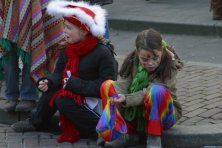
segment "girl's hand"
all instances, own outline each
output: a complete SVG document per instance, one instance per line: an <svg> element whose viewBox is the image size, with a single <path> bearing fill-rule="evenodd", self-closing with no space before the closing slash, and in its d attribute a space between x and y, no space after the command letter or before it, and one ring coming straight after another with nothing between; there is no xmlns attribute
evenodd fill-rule
<svg viewBox="0 0 222 148"><path fill-rule="evenodd" d="M45 80L41 80L39 83L38 87L42 92L46 92L48 89L48 80L46 78Z"/></svg>
<svg viewBox="0 0 222 148"><path fill-rule="evenodd" d="M112 103L110 104L114 104L117 105L121 103L125 103L126 100L125 95L121 94L117 94L119 95L116 97L111 97L110 102Z"/></svg>

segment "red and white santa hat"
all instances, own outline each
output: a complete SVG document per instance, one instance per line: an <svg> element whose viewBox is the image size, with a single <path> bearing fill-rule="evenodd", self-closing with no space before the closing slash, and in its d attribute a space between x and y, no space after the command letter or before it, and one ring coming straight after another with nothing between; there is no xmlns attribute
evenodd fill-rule
<svg viewBox="0 0 222 148"><path fill-rule="evenodd" d="M47 7L47 13L50 15L58 17L62 17L72 23L78 26L82 29L86 31L91 32L93 36L100 37L104 35L105 33L105 21L106 11L98 5L91 5L86 2L77 2L58 0L54 0L50 2L49 3Z"/></svg>

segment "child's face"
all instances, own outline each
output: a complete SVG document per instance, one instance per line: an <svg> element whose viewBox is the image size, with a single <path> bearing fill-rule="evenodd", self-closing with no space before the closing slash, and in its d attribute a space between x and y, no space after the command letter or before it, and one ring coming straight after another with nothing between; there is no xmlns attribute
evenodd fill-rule
<svg viewBox="0 0 222 148"><path fill-rule="evenodd" d="M138 55L140 63L149 71L153 71L160 65L162 53L161 51L156 49L152 51L155 53L153 53L148 51L144 49L141 49L138 51Z"/></svg>
<svg viewBox="0 0 222 148"><path fill-rule="evenodd" d="M77 26L73 24L66 20L64 22L64 28L65 38L68 43L74 44L79 42L85 39L86 38L86 34L88 34L84 31L83 31Z"/></svg>

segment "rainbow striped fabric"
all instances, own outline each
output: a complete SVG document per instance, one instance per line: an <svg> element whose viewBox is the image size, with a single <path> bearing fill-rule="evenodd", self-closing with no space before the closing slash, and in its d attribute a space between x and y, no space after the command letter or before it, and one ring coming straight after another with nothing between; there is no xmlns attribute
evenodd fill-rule
<svg viewBox="0 0 222 148"><path fill-rule="evenodd" d="M63 25L62 20L54 17L50 17L50 16L46 14L46 7L49 1L50 0L0 0L0 44L5 51L2 55L4 59L4 54L11 50L11 46L6 46L10 43L15 45L18 54L24 63L31 64L31 77L36 80L45 75L45 74L53 69L50 65L54 65L55 61L52 57L54 57L58 50L55 48L58 46L58 42L64 39L63 30Z"/></svg>
<svg viewBox="0 0 222 148"><path fill-rule="evenodd" d="M145 97L146 115L147 120L148 118L148 127L146 132L153 135L161 135L162 133L165 129L169 129L171 127L175 124L175 112L172 98L170 92L167 88L162 85L158 84L155 84L154 86L153 84Z"/></svg>
<svg viewBox="0 0 222 148"><path fill-rule="evenodd" d="M110 97L117 95L115 90L113 86L113 81L111 80L107 80L102 84L101 88L102 102L104 110L102 114L96 127L96 130L100 137L107 141L112 141L122 137L122 135L127 133L127 126L123 118L119 112L116 106L111 104L110 101Z"/></svg>

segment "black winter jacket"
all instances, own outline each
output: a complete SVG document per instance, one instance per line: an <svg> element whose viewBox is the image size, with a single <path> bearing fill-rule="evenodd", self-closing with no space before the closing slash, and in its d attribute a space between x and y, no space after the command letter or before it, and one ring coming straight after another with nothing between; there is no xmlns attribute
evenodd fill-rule
<svg viewBox="0 0 222 148"><path fill-rule="evenodd" d="M78 77L71 76L68 80L65 89L72 91L73 93L81 95L87 97L100 97L100 87L103 81L110 79L114 80L117 76L117 66L111 50L107 46L100 44L98 44L93 51L86 55L80 58L78 74L80 76ZM58 89L62 87L61 85L62 77L63 72L68 59L66 55L65 50L62 50L60 54L59 58L56 64L56 68L55 68L54 72L46 77L50 82L52 86L49 86L49 89Z"/></svg>

